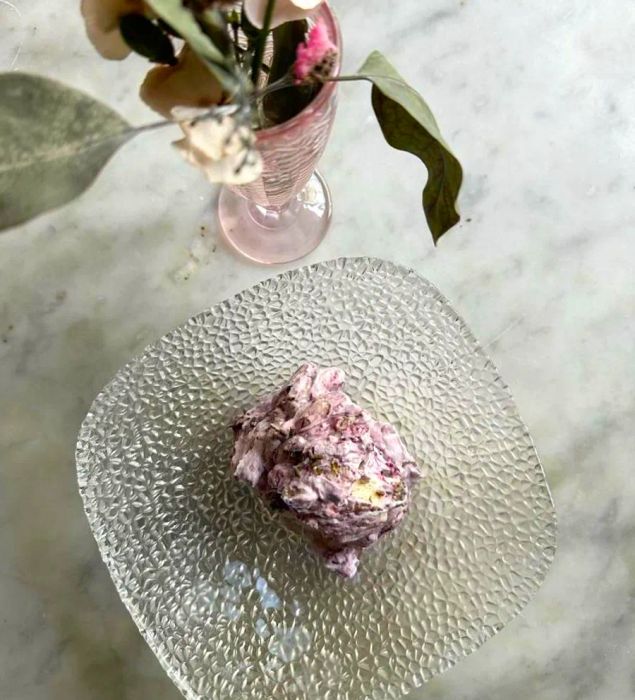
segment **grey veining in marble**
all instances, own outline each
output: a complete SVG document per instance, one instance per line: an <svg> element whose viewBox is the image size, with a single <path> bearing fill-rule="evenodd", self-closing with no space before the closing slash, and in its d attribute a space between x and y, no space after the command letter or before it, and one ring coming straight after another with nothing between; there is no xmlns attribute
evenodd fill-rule
<svg viewBox="0 0 635 700"><path fill-rule="evenodd" d="M544 585L522 615L478 651L408 700L624 700L635 696L635 494L632 461L635 451L634 290L635 178L635 7L628 1L405 0L400 3L336 1L346 40L346 65L355 69L371 48L381 48L424 93L467 171L462 200L463 223L433 248L418 206L423 175L415 159L386 148L370 113L366 85L343 85L336 127L322 166L334 193L335 213L330 236L307 262L344 255L377 255L415 268L434 282L449 298L489 350L510 386L544 463L559 514L559 553ZM94 395L128 357L190 315L275 272L238 261L217 237L211 188L168 147L169 133L150 133L124 147L81 200L0 236L0 697L4 700L176 700L179 696L139 636L118 598L98 555L77 495L73 450L78 427ZM85 38L77 3L53 0L0 0L0 66L54 76L104 99L137 124L152 117L135 95L146 64L134 58L120 64L101 60Z"/></svg>

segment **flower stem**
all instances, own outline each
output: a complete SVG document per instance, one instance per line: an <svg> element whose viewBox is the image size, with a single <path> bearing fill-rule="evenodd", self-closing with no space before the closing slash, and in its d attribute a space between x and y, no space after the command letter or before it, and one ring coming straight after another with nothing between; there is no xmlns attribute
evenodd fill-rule
<svg viewBox="0 0 635 700"><path fill-rule="evenodd" d="M257 100L261 99L270 94L279 90L293 86L295 82L289 73L275 82L270 83L260 90L255 91L252 95L252 99Z"/></svg>
<svg viewBox="0 0 635 700"><path fill-rule="evenodd" d="M251 78L255 88L257 87L258 79L260 74L266 43L269 32L276 2L276 0L268 0L263 21L263 26L259 34L257 39L254 57L252 63Z"/></svg>

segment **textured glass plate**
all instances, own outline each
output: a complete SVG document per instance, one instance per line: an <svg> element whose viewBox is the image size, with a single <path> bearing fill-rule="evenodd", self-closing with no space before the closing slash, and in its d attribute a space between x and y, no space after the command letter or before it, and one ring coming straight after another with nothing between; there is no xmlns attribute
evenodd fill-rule
<svg viewBox="0 0 635 700"><path fill-rule="evenodd" d="M78 478L86 512L101 552L124 603L167 672L187 698L251 699L290 698L395 699L446 669L501 629L528 601L543 580L555 551L555 513L541 464L506 386L464 323L434 287L414 273L382 261L359 258L333 261L282 274L199 314L149 348L119 372L96 399L82 427L77 448ZM380 418L393 422L428 475L415 490L412 511L401 528L364 554L359 575L352 583L328 572L297 536L288 533L245 487L228 476L232 418L264 392L272 391L305 359L346 369L350 394Z"/></svg>

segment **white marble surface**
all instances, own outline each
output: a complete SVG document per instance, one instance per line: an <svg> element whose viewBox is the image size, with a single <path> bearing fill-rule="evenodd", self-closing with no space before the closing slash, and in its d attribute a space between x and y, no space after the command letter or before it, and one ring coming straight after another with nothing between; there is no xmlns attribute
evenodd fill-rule
<svg viewBox="0 0 635 700"><path fill-rule="evenodd" d="M542 457L559 513L559 551L544 586L522 615L473 655L411 697L424 699L479 700L624 700L635 696L635 584L634 375L635 91L635 7L630 0L536 2L531 0L404 0L400 3L336 1L346 40L346 64L354 69L371 48L382 48L427 97L467 171L462 200L463 223L434 249L417 206L423 174L415 159L386 148L371 117L366 86L344 85L336 128L322 166L335 194L335 218L328 240L308 261L362 254L387 258L414 267L440 287L489 349L513 391ZM73 450L78 427L95 393L128 357L190 315L277 271L240 262L216 236L211 188L167 146L167 133L152 133L124 147L82 200L0 236L0 692L2 700L176 700L178 694L146 647L116 595L88 529L76 490ZM85 38L76 3L63 0L0 0L0 66L55 76L104 99L138 124L151 116L135 97L145 63L134 58L120 65L100 60Z"/></svg>

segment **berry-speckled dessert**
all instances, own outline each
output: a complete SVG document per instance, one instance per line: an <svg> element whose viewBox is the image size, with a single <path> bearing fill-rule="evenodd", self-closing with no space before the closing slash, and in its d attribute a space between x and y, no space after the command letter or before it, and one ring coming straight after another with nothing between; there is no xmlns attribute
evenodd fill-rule
<svg viewBox="0 0 635 700"><path fill-rule="evenodd" d="M258 490L272 508L286 512L291 522L307 536L330 569L346 577L355 576L361 551L395 528L407 513L412 484L421 474L392 425L376 420L365 410L353 402L343 390L345 375L340 368L321 368L308 363L301 366L288 383L275 393L262 399L237 419L233 426L235 441L231 464L234 475Z"/></svg>

